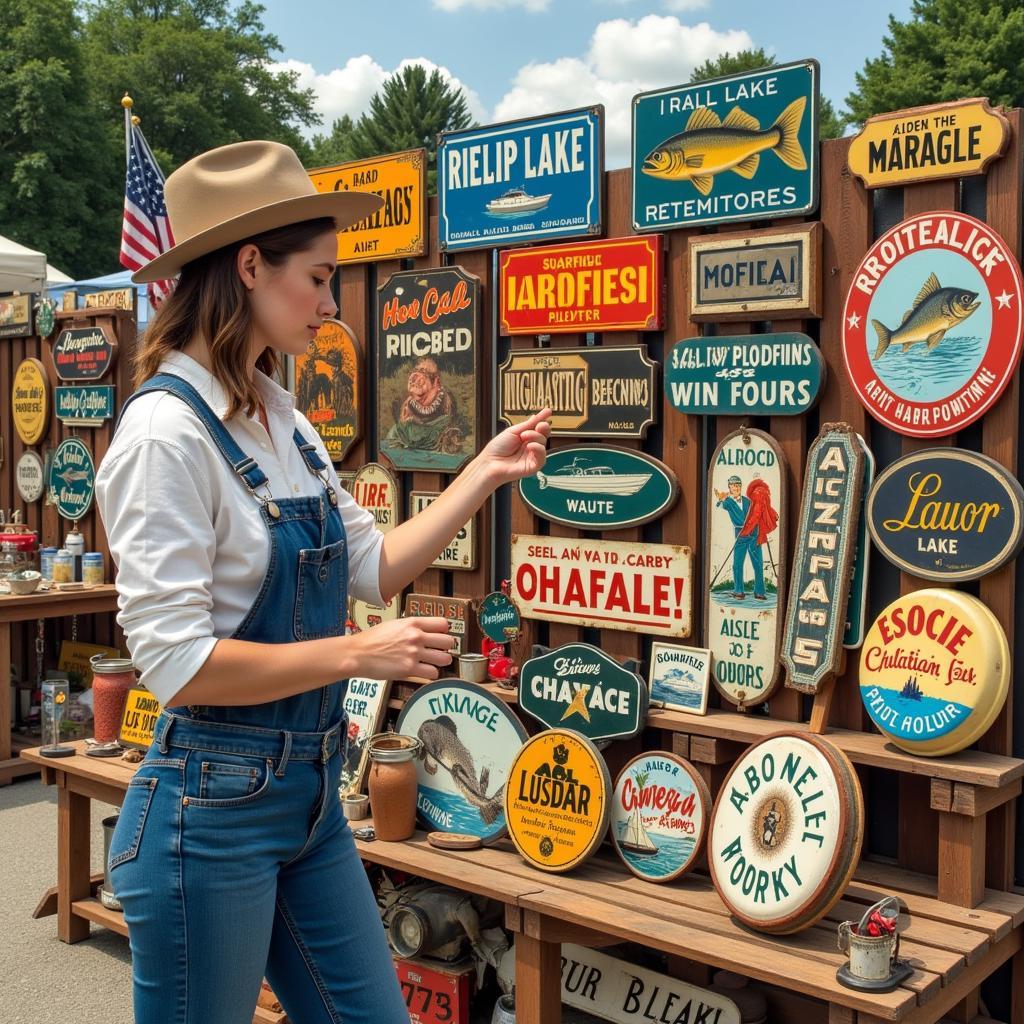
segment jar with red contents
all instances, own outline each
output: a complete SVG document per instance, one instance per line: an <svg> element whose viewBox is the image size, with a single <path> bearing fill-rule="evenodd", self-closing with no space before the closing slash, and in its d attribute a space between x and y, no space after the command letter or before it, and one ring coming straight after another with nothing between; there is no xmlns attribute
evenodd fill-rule
<svg viewBox="0 0 1024 1024"><path fill-rule="evenodd" d="M137 684L136 675L132 660L124 658L113 658L107 655L99 654L90 659L93 676L92 690L93 694L94 733L97 742L101 744L115 742L118 738L123 714L129 691Z"/></svg>

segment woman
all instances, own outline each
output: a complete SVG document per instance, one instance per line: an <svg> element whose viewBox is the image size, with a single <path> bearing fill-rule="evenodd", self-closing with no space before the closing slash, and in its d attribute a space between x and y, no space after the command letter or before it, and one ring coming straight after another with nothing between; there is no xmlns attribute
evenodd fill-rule
<svg viewBox="0 0 1024 1024"><path fill-rule="evenodd" d="M498 486L541 469L549 427L546 412L495 437L430 507L384 537L341 487L318 436L271 375L279 355L302 355L324 319L337 311L329 288L336 261L336 232L373 214L381 200L361 193L317 194L293 151L273 142L246 142L210 151L182 166L166 182L166 201L176 244L134 276L144 282L182 275L140 344L136 385L97 477L97 500L118 570L119 620L143 682L164 703L152 746L127 792L110 851L110 880L125 911L133 957L135 1015L141 1024L249 1024L264 973L294 1024L408 1021L377 909L336 796L346 724L342 701L349 676L435 678L452 660L448 621L440 618L402 619L347 637L343 629L348 594L382 605L424 570Z"/></svg>

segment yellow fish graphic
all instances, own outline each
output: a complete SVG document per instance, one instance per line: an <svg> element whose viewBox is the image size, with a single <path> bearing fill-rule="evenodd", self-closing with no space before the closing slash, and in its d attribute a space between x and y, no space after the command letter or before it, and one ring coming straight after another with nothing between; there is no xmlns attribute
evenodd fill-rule
<svg viewBox="0 0 1024 1024"><path fill-rule="evenodd" d="M967 318L982 305L976 292L957 287L942 287L934 271L929 276L897 328L891 329L878 320L871 321L878 336L878 343L874 359L879 360L891 345L902 346L902 351L907 352L914 344L924 343L931 352L942 340L946 332Z"/></svg>
<svg viewBox="0 0 1024 1024"><path fill-rule="evenodd" d="M806 97L800 97L788 105L770 128L763 130L756 118L735 106L722 122L709 107L698 107L691 115L684 131L663 142L645 157L641 170L649 176L671 180L689 180L702 195L709 195L716 175L729 169L750 180L757 173L761 151L771 150L788 166L796 170L807 170L806 159L797 136L806 105Z"/></svg>

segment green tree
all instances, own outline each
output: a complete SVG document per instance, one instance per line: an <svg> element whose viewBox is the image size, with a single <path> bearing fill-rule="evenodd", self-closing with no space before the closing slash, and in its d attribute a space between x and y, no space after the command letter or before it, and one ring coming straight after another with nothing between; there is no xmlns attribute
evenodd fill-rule
<svg viewBox="0 0 1024 1024"><path fill-rule="evenodd" d="M312 168L324 167L357 159L353 149L352 137L355 125L351 117L347 114L334 121L329 135L315 134L309 144L307 167Z"/></svg>
<svg viewBox="0 0 1024 1024"><path fill-rule="evenodd" d="M856 75L857 89L846 98L852 121L860 124L874 114L967 97L987 96L993 104L1011 107L1024 105L1024 8L1018 0L913 0L910 19L904 23L891 16L880 56L866 60L863 70Z"/></svg>

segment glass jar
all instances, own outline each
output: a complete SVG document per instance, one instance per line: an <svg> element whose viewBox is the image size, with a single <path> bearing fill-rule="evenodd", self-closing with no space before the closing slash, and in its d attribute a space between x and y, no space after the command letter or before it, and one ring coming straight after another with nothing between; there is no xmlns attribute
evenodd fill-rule
<svg viewBox="0 0 1024 1024"><path fill-rule="evenodd" d="M381 733L369 738L368 745L370 764L367 783L376 838L383 841L401 841L412 837L415 829L418 782L415 760L422 745L417 738L394 733Z"/></svg>
<svg viewBox="0 0 1024 1024"><path fill-rule="evenodd" d="M132 660L99 654L90 659L93 676L92 688L93 694L94 733L97 743L110 743L117 740L129 691L136 685L136 675Z"/></svg>
<svg viewBox="0 0 1024 1024"><path fill-rule="evenodd" d="M53 576L53 562L58 550L57 547L50 547L40 548L40 572L44 579L52 580Z"/></svg>
<svg viewBox="0 0 1024 1024"><path fill-rule="evenodd" d="M104 555L100 552L86 552L82 559L82 579L85 584L92 585L99 585L104 583Z"/></svg>
<svg viewBox="0 0 1024 1024"><path fill-rule="evenodd" d="M57 584L74 582L74 561L71 552L64 548L60 548L53 557L52 576L52 581Z"/></svg>

